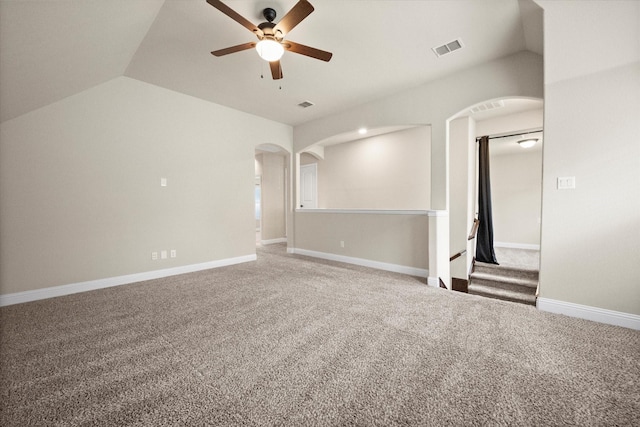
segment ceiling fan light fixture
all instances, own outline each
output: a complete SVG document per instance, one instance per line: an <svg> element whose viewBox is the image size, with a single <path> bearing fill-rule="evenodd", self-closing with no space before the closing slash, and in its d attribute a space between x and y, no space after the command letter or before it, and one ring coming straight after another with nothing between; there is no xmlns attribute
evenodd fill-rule
<svg viewBox="0 0 640 427"><path fill-rule="evenodd" d="M523 139L518 141L518 144L523 148L530 148L534 146L537 143L538 139L536 138L530 138L526 139Z"/></svg>
<svg viewBox="0 0 640 427"><path fill-rule="evenodd" d="M333 53L296 43L290 40L285 41L284 37L314 11L314 7L306 0L299 0L284 16L278 23L272 23L276 16L275 10L271 8L263 9L263 15L267 21L256 25L248 20L228 6L221 0L205 0L210 5L238 23L251 32L253 36L257 37L260 42L250 42L212 51L211 54L218 57L255 48L261 58L269 62L269 66L273 80L278 80L283 78L282 68L280 60L285 50L289 52L328 62L332 57Z"/></svg>
<svg viewBox="0 0 640 427"><path fill-rule="evenodd" d="M278 42L274 40L265 38L256 44L256 49L261 58L269 62L278 61L282 56L284 52L284 47Z"/></svg>

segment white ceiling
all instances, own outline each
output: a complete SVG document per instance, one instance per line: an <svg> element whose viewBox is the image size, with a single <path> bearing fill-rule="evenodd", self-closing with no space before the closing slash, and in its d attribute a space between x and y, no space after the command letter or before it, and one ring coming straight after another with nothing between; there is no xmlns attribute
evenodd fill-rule
<svg viewBox="0 0 640 427"><path fill-rule="evenodd" d="M163 0L119 0L97 1L93 0L43 1L1 0L0 5L0 120L5 121L123 75L162 5Z"/></svg>
<svg viewBox="0 0 640 427"><path fill-rule="evenodd" d="M123 75L280 122L295 125L403 90L474 65L525 50L542 54L542 13L532 0L310 0L316 10L286 36L290 40L333 52L334 57L327 63L286 51L282 61L284 80L273 81L266 63L252 50L221 57L211 56L210 51L255 40L250 32L202 0L42 0L36 1L0 0L0 119L4 121ZM272 6L278 13L277 21L295 4L296 0L229 0L225 3L255 24L262 22L261 9ZM462 38L464 48L438 59L430 48ZM315 106L304 109L296 104L308 100Z"/></svg>

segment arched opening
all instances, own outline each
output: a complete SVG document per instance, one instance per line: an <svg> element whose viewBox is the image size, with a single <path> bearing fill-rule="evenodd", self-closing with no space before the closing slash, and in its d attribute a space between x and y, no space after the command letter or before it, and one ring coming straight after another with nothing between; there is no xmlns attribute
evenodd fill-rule
<svg viewBox="0 0 640 427"><path fill-rule="evenodd" d="M478 156L477 137L489 136L489 148L493 243L498 263L506 266L534 270L539 270L542 182L543 100L535 98L499 98L473 105L451 117L447 122L447 131L449 146L450 247L453 259L450 266L454 289L466 290L473 266L477 243L475 239L468 240L474 221L478 216ZM537 140L532 147L524 148L518 141L533 138Z"/></svg>
<svg viewBox="0 0 640 427"><path fill-rule="evenodd" d="M296 153L296 200L294 246L292 252L314 257L329 259L427 278L429 265L430 179L431 127L427 125L410 125L368 129L366 133L357 129L330 137L305 147ZM307 206L304 201L307 187L314 188L314 182L302 171L308 167L317 170L317 201Z"/></svg>
<svg viewBox="0 0 640 427"><path fill-rule="evenodd" d="M261 144L255 147L255 177L254 198L256 229L256 245L261 246L286 243L288 225L290 221L290 168L291 156L289 151L279 145L271 144Z"/></svg>
<svg viewBox="0 0 640 427"><path fill-rule="evenodd" d="M430 155L431 135L429 126L407 125L382 127L371 129L357 129L327 138L302 150L296 155L297 177L297 208L393 210L427 210L430 206Z"/></svg>

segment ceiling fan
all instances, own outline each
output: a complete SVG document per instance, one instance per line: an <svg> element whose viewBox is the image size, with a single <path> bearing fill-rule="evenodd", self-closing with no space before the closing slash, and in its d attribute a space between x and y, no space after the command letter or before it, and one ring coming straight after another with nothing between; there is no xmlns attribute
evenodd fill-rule
<svg viewBox="0 0 640 427"><path fill-rule="evenodd" d="M266 21L256 26L219 0L206 0L209 4L242 25L256 35L259 41L246 43L210 52L215 56L221 56L250 49L255 47L261 57L269 62L273 80L281 79L283 75L280 59L285 50L328 62L332 58L332 53L283 39L287 34L313 11L314 7L307 0L300 0L294 6L277 24L272 23L276 16L275 10L271 8L265 8L262 13Z"/></svg>

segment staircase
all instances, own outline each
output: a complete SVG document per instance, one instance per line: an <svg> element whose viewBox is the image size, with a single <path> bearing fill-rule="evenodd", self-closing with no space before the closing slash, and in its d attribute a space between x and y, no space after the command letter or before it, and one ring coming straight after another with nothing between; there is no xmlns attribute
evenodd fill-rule
<svg viewBox="0 0 640 427"><path fill-rule="evenodd" d="M536 294L539 277L539 272L537 269L498 265L476 262L472 274L471 272L468 288L468 293L492 298L515 302L530 305L535 305L536 301Z"/></svg>

